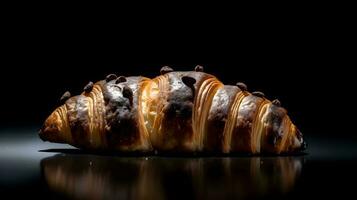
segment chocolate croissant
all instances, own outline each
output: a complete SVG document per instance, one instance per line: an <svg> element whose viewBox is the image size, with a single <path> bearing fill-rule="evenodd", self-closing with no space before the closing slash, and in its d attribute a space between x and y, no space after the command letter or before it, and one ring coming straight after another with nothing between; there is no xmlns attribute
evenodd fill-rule
<svg viewBox="0 0 357 200"><path fill-rule="evenodd" d="M162 67L161 75L153 79L137 76L124 77L111 74L104 80L86 85L83 93L77 96L70 97L70 93L66 92L61 99L62 103L47 119L40 131L39 135L42 140L60 143L66 143L82 149L127 152L139 151L148 152L202 152L225 153L248 153L252 154L267 153L279 154L300 152L305 149L306 145L301 133L291 121L285 109L281 107L279 100L268 101L262 92L248 92L246 84L240 83L233 85L224 85L215 76L203 72L203 67L197 66L194 71L174 71L169 67Z"/></svg>

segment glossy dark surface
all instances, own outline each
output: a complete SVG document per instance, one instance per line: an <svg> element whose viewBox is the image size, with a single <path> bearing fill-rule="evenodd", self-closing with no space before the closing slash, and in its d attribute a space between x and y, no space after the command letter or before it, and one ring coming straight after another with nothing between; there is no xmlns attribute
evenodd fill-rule
<svg viewBox="0 0 357 200"><path fill-rule="evenodd" d="M307 155L293 156L269 156L259 157L235 156L231 157L203 156L196 157L184 156L166 157L168 156L96 155L83 152L66 145L43 142L37 137L35 129L30 128L21 130L1 130L0 139L0 187L1 195L14 198L29 197L33 199L61 199L65 198L74 199L236 199L275 198L306 199L312 197L342 197L353 194L355 186L353 182L357 176L357 143L353 138L345 139L318 137L314 138L308 137L309 146Z"/></svg>

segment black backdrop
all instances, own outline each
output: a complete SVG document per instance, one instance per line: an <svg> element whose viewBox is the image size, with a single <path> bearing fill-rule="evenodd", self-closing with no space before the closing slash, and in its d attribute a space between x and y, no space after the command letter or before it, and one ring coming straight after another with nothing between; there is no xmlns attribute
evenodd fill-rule
<svg viewBox="0 0 357 200"><path fill-rule="evenodd" d="M0 135L0 189L1 195L10 197L31 196L57 199L40 177L40 156L50 156L53 152L37 152L46 149L25 137L22 133L35 134L33 127L40 128L45 118L57 105L60 97L67 89L73 94L79 94L88 81L94 81L104 78L107 74L157 76L162 65L169 65L177 70L192 70L196 64L204 65L206 72L214 74L225 83L232 84L238 81L244 81L248 86L250 91L259 90L264 92L269 99L279 98L293 120L305 135L311 136L301 179L290 197L297 199L312 197L340 197L352 194L354 184L350 184L348 180L354 180L356 164L355 97L356 74L353 69L355 65L355 22L354 18L355 11L349 12L345 6L341 10L335 3L326 7L327 2L302 5L287 5L268 3L270 6L255 5L249 8L235 4L224 8L216 3L210 8L202 4L196 5L182 3L155 9L136 2L130 9L122 5L103 10L96 5L94 9L88 9L84 3L79 6L68 5L61 9L59 3L51 6L29 2L30 6L17 3L12 9L3 5L0 22ZM176 188L183 188L180 181L186 178L180 173L174 173L166 179L175 183ZM207 167L217 171L212 174L215 178L223 170L218 168L215 161ZM13 141L6 139L12 134L18 134ZM169 191L177 196L177 190ZM64 151L65 155L71 156L70 152ZM51 144L48 148L57 148Z"/></svg>
<svg viewBox="0 0 357 200"><path fill-rule="evenodd" d="M177 70L192 70L196 64L204 65L206 72L214 74L225 83L234 84L240 80L247 84L250 91L261 90L271 99L278 98L288 110L292 118L304 133L311 134L328 134L333 135L348 134L352 135L352 118L348 114L354 111L354 75L350 61L352 55L350 38L351 34L348 23L326 16L313 15L296 17L279 16L272 18L263 17L238 19L226 14L222 19L204 16L194 20L189 17L172 20L146 20L142 18L138 20L127 20L115 19L109 22L73 19L65 19L49 18L45 15L33 18L24 16L8 22L4 31L6 36L3 40L3 57L1 67L1 102L0 128L34 126L39 127L47 115L58 105L58 101L63 92L68 90L75 94L79 94L87 82L103 79L109 72L127 76L131 75L156 76L163 65L168 65Z"/></svg>

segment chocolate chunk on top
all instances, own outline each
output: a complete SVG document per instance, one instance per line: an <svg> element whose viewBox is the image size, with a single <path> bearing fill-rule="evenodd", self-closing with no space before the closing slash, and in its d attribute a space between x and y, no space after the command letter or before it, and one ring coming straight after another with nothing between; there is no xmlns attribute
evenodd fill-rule
<svg viewBox="0 0 357 200"><path fill-rule="evenodd" d="M167 66L165 66L160 69L160 74L163 75L170 72L174 71L171 67Z"/></svg>
<svg viewBox="0 0 357 200"><path fill-rule="evenodd" d="M62 104L71 97L71 93L68 91L67 91L61 96L60 100L60 104L61 102Z"/></svg>
<svg viewBox="0 0 357 200"><path fill-rule="evenodd" d="M198 72L203 72L204 70L203 66L199 65L198 65L195 67L195 71Z"/></svg>
<svg viewBox="0 0 357 200"><path fill-rule="evenodd" d="M107 75L105 80L107 81L105 82L108 82L117 78L118 77L114 74L109 74L110 75Z"/></svg>
<svg viewBox="0 0 357 200"><path fill-rule="evenodd" d="M247 91L247 85L242 82L238 82L237 81L236 86L243 91Z"/></svg>
<svg viewBox="0 0 357 200"><path fill-rule="evenodd" d="M254 95L262 98L266 97L265 96L265 94L264 93L259 91L256 91L251 93Z"/></svg>
<svg viewBox="0 0 357 200"><path fill-rule="evenodd" d="M87 93L91 92L93 88L93 84L94 86L93 82L90 81L84 88L84 91Z"/></svg>
<svg viewBox="0 0 357 200"><path fill-rule="evenodd" d="M118 84L124 82L128 81L127 80L125 76L120 76L117 78L115 83Z"/></svg>

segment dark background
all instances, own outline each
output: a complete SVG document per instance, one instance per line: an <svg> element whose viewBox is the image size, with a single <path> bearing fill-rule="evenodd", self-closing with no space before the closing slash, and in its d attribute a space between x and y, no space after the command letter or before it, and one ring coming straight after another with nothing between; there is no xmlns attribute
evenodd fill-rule
<svg viewBox="0 0 357 200"><path fill-rule="evenodd" d="M9 20L5 20L2 59L0 78L2 88L1 101L0 127L19 127L34 126L39 127L48 114L58 105L59 98L67 89L73 94L79 94L87 82L100 80L110 73L121 75L141 75L155 78L162 66L168 65L177 70L191 70L198 64L203 65L206 72L214 74L225 83L234 84L238 81L244 81L248 86L250 91L263 91L269 99L278 98L288 110L292 118L305 134L353 135L352 118L347 115L355 109L353 105L354 93L353 83L355 74L352 70L352 26L350 25L348 13L340 13L309 10L287 10L283 12L270 12L242 14L235 10L220 11L195 9L185 12L167 10L139 15L133 13L101 15L91 15L55 12L36 13L8 16Z"/></svg>
<svg viewBox="0 0 357 200"><path fill-rule="evenodd" d="M206 72L216 75L223 83L232 84L241 81L246 83L250 91L263 91L270 100L278 98L287 109L291 118L309 140L307 154L302 157L306 160L301 178L291 195L295 199L314 197L338 197L354 194L353 184L347 182L356 178L355 166L357 158L355 122L355 86L356 74L353 69L356 65L355 58L355 21L353 17L354 11L347 11L348 5L340 6L325 3L314 5L255 5L251 7L232 5L225 7L218 5L204 5L178 4L170 6L151 8L145 5L123 6L114 6L109 10L98 7L90 9L83 5L79 6L69 5L62 9L60 5L16 5L10 8L4 6L1 16L0 92L0 190L2 195L11 197L30 196L46 198L54 194L48 189L40 173L40 160L58 153L71 155L70 151L62 151L65 147L42 142L35 134L45 119L58 105L60 96L67 90L74 94L79 94L88 82L102 79L109 73L120 75L140 75L150 77L158 76L161 66L168 65L177 70L192 70L198 64L204 66ZM181 192L180 182L176 182L178 191L170 191L175 195ZM169 178L173 183L177 180ZM53 150L40 152L47 149Z"/></svg>

